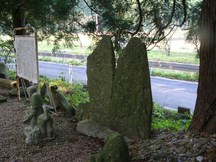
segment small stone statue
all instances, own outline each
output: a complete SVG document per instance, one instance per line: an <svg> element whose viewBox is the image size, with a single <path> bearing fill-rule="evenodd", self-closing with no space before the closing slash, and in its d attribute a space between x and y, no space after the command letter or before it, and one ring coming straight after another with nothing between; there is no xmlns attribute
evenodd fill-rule
<svg viewBox="0 0 216 162"><path fill-rule="evenodd" d="M28 97L28 98L32 98L31 97L35 92L37 92L37 90L36 86L32 85L33 86L28 87L26 90Z"/></svg>
<svg viewBox="0 0 216 162"><path fill-rule="evenodd" d="M44 108L44 113L39 116L37 120L37 124L40 129L41 133L41 135L45 138L52 138L54 137L53 128L53 119L49 113L47 108L45 106Z"/></svg>
<svg viewBox="0 0 216 162"><path fill-rule="evenodd" d="M69 103L63 94L59 91L57 86L51 86L51 93L54 100L56 106L62 108L68 112L69 113L73 115L75 115L76 111L76 110L75 106L69 104Z"/></svg>
<svg viewBox="0 0 216 162"><path fill-rule="evenodd" d="M24 123L29 125L25 128L24 132L26 136L26 138L25 140L27 144L38 144L38 143L47 139L51 139L54 137L53 130L53 120L50 114L48 114L48 110L45 108L43 108L43 105L41 96L36 92L31 97L30 102L31 100L31 105L26 112L24 119Z"/></svg>
<svg viewBox="0 0 216 162"><path fill-rule="evenodd" d="M43 109L42 105L43 105L41 96L37 93L34 93L31 97L30 101L31 105L27 111L26 112L24 119L24 124L28 124L29 125L33 128L35 126L36 126L38 116L43 113Z"/></svg>

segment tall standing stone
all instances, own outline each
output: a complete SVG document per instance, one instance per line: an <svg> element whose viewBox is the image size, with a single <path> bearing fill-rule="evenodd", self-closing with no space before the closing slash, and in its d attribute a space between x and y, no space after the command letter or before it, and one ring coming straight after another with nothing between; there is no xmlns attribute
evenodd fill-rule
<svg viewBox="0 0 216 162"><path fill-rule="evenodd" d="M95 121L101 124L105 125L109 125L110 119L110 107L112 91L114 75L115 67L115 58L114 54L113 45L110 37L108 36L103 36L102 40L99 43L96 48L91 55L88 56L87 61L87 68L88 86L88 90L90 99L91 111L94 122Z"/></svg>
<svg viewBox="0 0 216 162"><path fill-rule="evenodd" d="M111 112L112 116L112 128L116 129L119 132L129 137L147 139L150 134L151 124L152 106L153 106L151 89L150 80L149 68L148 64L147 53L145 45L140 39L136 38L132 38L124 50L121 56L119 57L117 67L115 74L114 85L113 84L112 106Z"/></svg>

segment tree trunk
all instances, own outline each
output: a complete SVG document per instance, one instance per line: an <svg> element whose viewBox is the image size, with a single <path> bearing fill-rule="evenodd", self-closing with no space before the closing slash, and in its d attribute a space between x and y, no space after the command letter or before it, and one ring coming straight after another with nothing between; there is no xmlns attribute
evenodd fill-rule
<svg viewBox="0 0 216 162"><path fill-rule="evenodd" d="M24 11L22 5L18 4L20 5L15 6L12 14L13 22L13 29L16 28L21 27L25 27L25 18ZM19 30L15 32L17 33L15 34L19 35L23 35L25 34L25 30Z"/></svg>
<svg viewBox="0 0 216 162"><path fill-rule="evenodd" d="M195 110L189 130L202 132L207 134L211 134L216 133L216 18L216 0L204 0L203 5L201 19L201 33L200 60L199 81L197 95L197 99L196 103Z"/></svg>
<svg viewBox="0 0 216 162"><path fill-rule="evenodd" d="M13 29L21 27L25 27L26 23L25 25L25 13L23 5L24 5L23 2L21 2L15 6L12 13L13 23ZM26 31L25 33L25 30L17 30L16 33L16 35L25 35ZM25 84L27 87L30 86L30 82L29 81L24 79ZM20 79L19 82L20 83L21 83Z"/></svg>

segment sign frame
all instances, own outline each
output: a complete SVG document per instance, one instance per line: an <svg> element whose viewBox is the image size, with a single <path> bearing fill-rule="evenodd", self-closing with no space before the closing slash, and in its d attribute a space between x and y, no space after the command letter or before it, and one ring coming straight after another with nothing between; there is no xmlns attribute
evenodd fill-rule
<svg viewBox="0 0 216 162"><path fill-rule="evenodd" d="M35 28L30 26L26 26L28 27L23 27L15 28L14 31L14 49L16 62L15 60L16 74L17 86L18 98L20 100L21 100L20 91L20 85L25 87L26 89L26 86L24 80L24 79L28 81L29 81L28 78L23 78L19 76L18 75L18 64L20 64L16 61L18 61L17 57L18 59L18 54L16 48L15 41L17 36L25 38L24 37L28 38L26 37L34 37L35 56L36 58L35 57L36 61L35 63L36 69L36 80L34 84L37 84L37 91L40 92L40 88L39 75L39 68L38 55L38 51L37 36L37 32ZM33 33L33 36L29 34L21 35L17 35L16 32L21 30L30 31ZM27 95L24 89L25 98L26 96L27 98Z"/></svg>

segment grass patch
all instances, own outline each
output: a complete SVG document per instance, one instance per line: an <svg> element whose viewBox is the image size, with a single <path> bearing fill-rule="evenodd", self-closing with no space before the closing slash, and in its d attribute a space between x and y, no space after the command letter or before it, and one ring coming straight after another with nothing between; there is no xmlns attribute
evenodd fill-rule
<svg viewBox="0 0 216 162"><path fill-rule="evenodd" d="M73 45L72 47L68 48L66 47L62 44L60 44L59 49L55 52L58 53L65 53L78 54L87 55L91 53L91 51L89 47L85 46L77 46ZM38 42L38 48L39 52L49 52L53 51L54 47L55 46L51 43L48 43L44 41L42 42Z"/></svg>
<svg viewBox="0 0 216 162"><path fill-rule="evenodd" d="M50 86L52 86L56 85L58 87L59 91L63 93L70 104L73 105L77 106L81 103L89 102L89 97L88 92L83 89L83 84L80 84L74 81L72 85L66 82L61 78L56 79L52 79L45 77L40 77L40 80L41 84L48 82Z"/></svg>
<svg viewBox="0 0 216 162"><path fill-rule="evenodd" d="M66 94L70 92L71 90L72 92L73 87L72 85L66 82L65 81L65 80L60 77L56 79L51 79L47 77L43 76L40 76L40 81L41 85L45 83L49 83L49 86L53 86L56 85L60 91L64 94Z"/></svg>
<svg viewBox="0 0 216 162"><path fill-rule="evenodd" d="M12 80L16 80L16 72L13 70L10 69L8 70L9 74L9 78Z"/></svg>
<svg viewBox="0 0 216 162"><path fill-rule="evenodd" d="M169 56L166 52L162 51L152 50L153 51L148 51L148 56L149 60L160 61L170 62L185 63L195 64L199 64L199 59L197 58L197 54L194 52L170 52ZM55 52L58 53L69 53L74 54L89 55L93 50L91 47L74 45L69 48L66 47L62 44L60 44L59 48L60 49ZM53 50L54 46L52 43L48 43L45 41L38 43L38 50L41 52L50 52Z"/></svg>
<svg viewBox="0 0 216 162"><path fill-rule="evenodd" d="M169 62L184 63L195 64L199 64L199 59L195 56L198 54L194 53L190 53L184 52L185 53L179 52L171 52L170 55L168 55L165 53L161 51L148 51L148 58L149 60L160 61Z"/></svg>
<svg viewBox="0 0 216 162"><path fill-rule="evenodd" d="M180 80L193 81L198 81L199 74L194 72L190 72L176 71L167 69L163 69L153 68L152 71L152 76L158 76L167 78Z"/></svg>
<svg viewBox="0 0 216 162"><path fill-rule="evenodd" d="M60 63L74 65L78 66L85 65L85 62L77 59L63 58L55 57L43 56L39 56L39 61L51 62Z"/></svg>
<svg viewBox="0 0 216 162"><path fill-rule="evenodd" d="M183 115L179 115L176 111L165 109L156 104L154 104L153 113L152 128L157 130L158 129L167 129L171 131L174 131L187 130L191 121L191 116L187 114Z"/></svg>
<svg viewBox="0 0 216 162"><path fill-rule="evenodd" d="M78 106L80 103L84 103L89 102L89 96L88 92L83 89L83 85L75 82L73 82L72 87L73 87L72 92L72 94L66 96L67 100L68 98L69 103L74 105L78 107Z"/></svg>

